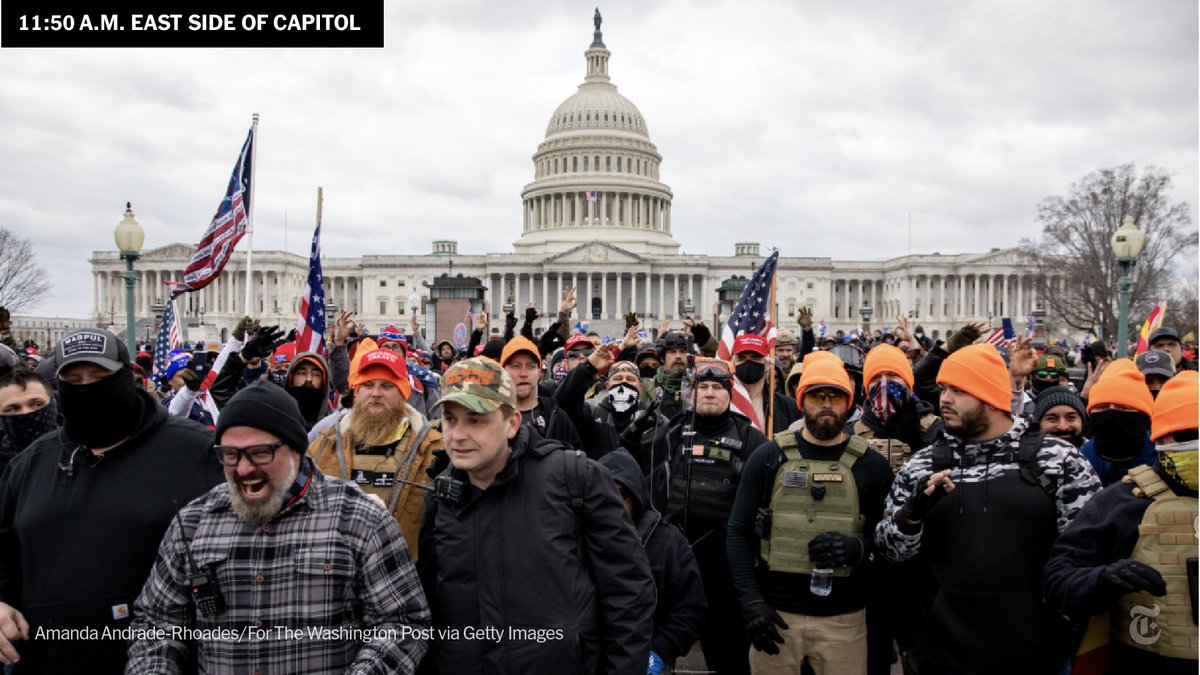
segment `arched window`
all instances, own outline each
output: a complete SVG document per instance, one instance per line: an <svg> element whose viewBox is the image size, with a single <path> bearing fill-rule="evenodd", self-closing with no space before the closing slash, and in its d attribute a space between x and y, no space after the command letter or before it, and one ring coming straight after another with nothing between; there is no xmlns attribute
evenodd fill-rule
<svg viewBox="0 0 1200 675"><path fill-rule="evenodd" d="M591 116L590 113L587 113L586 118L587 121L589 121L591 120Z"/></svg>
<svg viewBox="0 0 1200 675"><path fill-rule="evenodd" d="M589 157L585 156L584 158L583 165L583 169L585 172L589 170Z"/></svg>
<svg viewBox="0 0 1200 675"><path fill-rule="evenodd" d="M611 171L611 156L606 156L605 161L605 170L607 171Z"/></svg>
<svg viewBox="0 0 1200 675"><path fill-rule="evenodd" d="M573 166L572 171L577 173L579 169L578 164L578 158L577 156L572 158L573 160L572 164Z"/></svg>
<svg viewBox="0 0 1200 675"><path fill-rule="evenodd" d="M559 170L559 162L558 158L554 158L554 173L557 174Z"/></svg>

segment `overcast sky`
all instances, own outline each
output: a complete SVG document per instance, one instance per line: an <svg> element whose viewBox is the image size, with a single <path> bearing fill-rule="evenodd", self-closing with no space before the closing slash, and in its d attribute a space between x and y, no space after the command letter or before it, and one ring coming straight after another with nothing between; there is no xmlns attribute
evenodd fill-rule
<svg viewBox="0 0 1200 675"><path fill-rule="evenodd" d="M663 160L660 178L674 190L672 230L686 252L731 256L735 240L759 241L790 255L879 260L907 253L910 213L913 252L981 252L1037 236L1036 203L1096 169L1130 162L1161 167L1175 174L1174 201L1186 201L1195 217L1198 191L1198 22L1196 1L1047 0L863 2L621 0L600 6L613 83L640 109ZM317 185L325 188L324 250L327 256L427 253L434 238L457 238L460 253L509 252L522 227L520 189L534 178L531 158L557 105L576 91L586 71L582 52L591 44L594 1L388 0L384 50L0 50L0 225L30 238L53 283L52 295L31 314L85 317L92 311L91 251L116 249L111 234L129 200L146 233L145 248L198 241L222 196L253 112L260 113L254 243L256 250L285 248L306 255L314 220Z"/></svg>

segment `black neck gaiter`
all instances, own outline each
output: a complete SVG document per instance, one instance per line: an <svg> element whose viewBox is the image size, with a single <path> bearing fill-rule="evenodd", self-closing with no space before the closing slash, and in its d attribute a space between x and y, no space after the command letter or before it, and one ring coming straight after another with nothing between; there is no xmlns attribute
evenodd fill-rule
<svg viewBox="0 0 1200 675"><path fill-rule="evenodd" d="M88 448L106 448L114 445L132 434L141 416L141 410L136 394L136 385L129 370L125 367L108 376L89 384L81 385L58 381L58 394L61 404L65 432L69 439Z"/></svg>

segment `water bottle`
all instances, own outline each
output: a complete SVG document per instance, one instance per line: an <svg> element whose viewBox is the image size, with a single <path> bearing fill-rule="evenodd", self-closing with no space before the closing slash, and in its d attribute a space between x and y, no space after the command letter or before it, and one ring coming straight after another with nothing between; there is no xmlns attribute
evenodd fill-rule
<svg viewBox="0 0 1200 675"><path fill-rule="evenodd" d="M814 568L811 574L810 591L813 595L820 596L829 596L832 590L833 570L829 568Z"/></svg>

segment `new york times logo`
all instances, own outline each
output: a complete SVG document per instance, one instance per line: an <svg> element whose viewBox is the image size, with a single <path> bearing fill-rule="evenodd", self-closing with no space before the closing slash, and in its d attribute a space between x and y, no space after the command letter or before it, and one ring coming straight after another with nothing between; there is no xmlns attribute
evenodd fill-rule
<svg viewBox="0 0 1200 675"><path fill-rule="evenodd" d="M1128 629L1130 637L1135 643L1144 646L1148 646L1157 642L1161 634L1158 625L1154 619L1160 614L1161 610L1157 604L1150 608L1138 605L1130 609L1131 622Z"/></svg>

